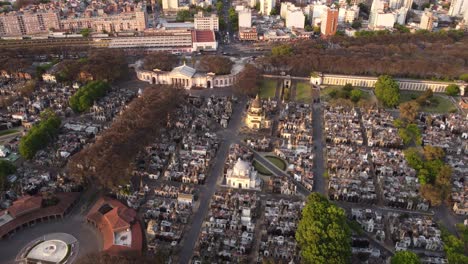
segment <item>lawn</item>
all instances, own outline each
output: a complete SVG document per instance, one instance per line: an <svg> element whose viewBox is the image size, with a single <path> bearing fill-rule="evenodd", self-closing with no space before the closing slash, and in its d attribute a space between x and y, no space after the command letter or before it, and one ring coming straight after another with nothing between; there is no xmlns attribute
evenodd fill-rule
<svg viewBox="0 0 468 264"><path fill-rule="evenodd" d="M274 80L267 79L263 80L261 85L260 88L260 95L259 93L260 98L264 98L265 99L270 98L274 98L276 95L277 81L275 80Z"/></svg>
<svg viewBox="0 0 468 264"><path fill-rule="evenodd" d="M282 170L285 170L286 168L286 162L279 158L280 157L272 156L266 156L266 159L270 161L272 163L277 167Z"/></svg>
<svg viewBox="0 0 468 264"><path fill-rule="evenodd" d="M261 164L259 163L255 160L253 161L253 165L256 171L261 174L269 176L273 175L272 174L270 171Z"/></svg>
<svg viewBox="0 0 468 264"><path fill-rule="evenodd" d="M296 86L296 101L305 102L310 102L312 99L312 89L309 83L299 82Z"/></svg>
<svg viewBox="0 0 468 264"><path fill-rule="evenodd" d="M8 135L11 134L19 132L19 130L17 129L12 129L8 130L0 131L0 136Z"/></svg>
<svg viewBox="0 0 468 264"><path fill-rule="evenodd" d="M430 99L432 105L424 106L421 109L422 112L435 113L447 113L453 110L457 109L455 105L453 105L452 101L449 99L440 95L434 94L433 98ZM400 103L406 102L415 99L420 95L423 93L419 92L410 92L402 91L400 94Z"/></svg>

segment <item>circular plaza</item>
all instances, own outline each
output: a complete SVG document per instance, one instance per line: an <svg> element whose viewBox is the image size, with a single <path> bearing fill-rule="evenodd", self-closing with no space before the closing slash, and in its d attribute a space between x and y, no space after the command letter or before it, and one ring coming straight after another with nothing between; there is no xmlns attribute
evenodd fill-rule
<svg viewBox="0 0 468 264"><path fill-rule="evenodd" d="M22 248L16 258L16 263L73 263L79 251L79 241L73 236L66 233L50 233L35 239Z"/></svg>

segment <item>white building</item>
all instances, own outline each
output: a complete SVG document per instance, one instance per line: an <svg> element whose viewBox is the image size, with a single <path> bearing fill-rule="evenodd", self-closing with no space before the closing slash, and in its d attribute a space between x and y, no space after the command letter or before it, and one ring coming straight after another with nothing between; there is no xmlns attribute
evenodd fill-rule
<svg viewBox="0 0 468 264"><path fill-rule="evenodd" d="M338 23L339 25L343 25L344 23L348 23L350 24L359 17L359 7L356 5L354 5L350 7L348 6L339 8L338 19Z"/></svg>
<svg viewBox="0 0 468 264"><path fill-rule="evenodd" d="M202 50L208 51L213 51L217 49L217 43L215 37L214 31L208 30L158 30L141 37L121 37L111 38L109 44L109 48L147 48L155 50L162 50L174 52L190 52Z"/></svg>
<svg viewBox="0 0 468 264"><path fill-rule="evenodd" d="M328 9L327 5L324 4L320 2L319 2L312 4L312 9L311 22L313 26L316 26L320 24L321 22L322 16Z"/></svg>
<svg viewBox="0 0 468 264"><path fill-rule="evenodd" d="M379 12L375 15L375 18L374 23L372 29L376 30L393 28L396 21L396 14L392 12L389 13Z"/></svg>
<svg viewBox="0 0 468 264"><path fill-rule="evenodd" d="M428 9L426 9L423 14L422 14L420 23L419 28L425 30L432 31L434 24L434 15L432 11Z"/></svg>
<svg viewBox="0 0 468 264"><path fill-rule="evenodd" d="M369 28L373 29L376 25L378 14L379 13L383 13L384 11L384 4L385 4L383 0L373 0L371 7L369 18Z"/></svg>
<svg viewBox="0 0 468 264"><path fill-rule="evenodd" d="M238 24L239 28L248 28L252 27L252 20L251 9L249 8L244 8L244 9L239 11L238 14Z"/></svg>
<svg viewBox="0 0 468 264"><path fill-rule="evenodd" d="M0 145L0 157L3 158L7 157L11 152L10 149L2 145Z"/></svg>
<svg viewBox="0 0 468 264"><path fill-rule="evenodd" d="M408 10L412 9L413 0L390 0L389 3L389 7L392 9L401 9L399 8L404 7L408 9Z"/></svg>
<svg viewBox="0 0 468 264"><path fill-rule="evenodd" d="M162 0L162 6L164 11L175 11L179 10L179 1L177 0Z"/></svg>
<svg viewBox="0 0 468 264"><path fill-rule="evenodd" d="M305 25L305 16L301 8L297 7L293 4L288 2L283 2L282 4L281 2L281 7L280 14L281 18L285 19L286 25L286 27L292 29L293 27L303 29Z"/></svg>
<svg viewBox="0 0 468 264"><path fill-rule="evenodd" d="M448 15L453 16L460 16L464 15L465 11L466 13L468 9L468 0L452 0L449 10Z"/></svg>
<svg viewBox="0 0 468 264"><path fill-rule="evenodd" d="M260 188L260 180L257 175L257 172L250 163L239 159L236 163L232 169L228 169L226 175L226 182L227 186L234 188L245 189L256 189Z"/></svg>
<svg viewBox="0 0 468 264"><path fill-rule="evenodd" d="M395 17L396 23L397 23L401 25L405 25L407 13L408 13L408 9L406 7L402 7L394 12L396 12L396 19Z"/></svg>
<svg viewBox="0 0 468 264"><path fill-rule="evenodd" d="M260 9L259 13L263 15L269 16L272 10L275 8L276 2L275 0L260 0Z"/></svg>
<svg viewBox="0 0 468 264"><path fill-rule="evenodd" d="M196 30L209 30L218 31L219 29L219 19L217 15L216 14L212 14L208 16L204 16L203 12L201 11L197 13L199 14L195 14L194 19L194 26Z"/></svg>

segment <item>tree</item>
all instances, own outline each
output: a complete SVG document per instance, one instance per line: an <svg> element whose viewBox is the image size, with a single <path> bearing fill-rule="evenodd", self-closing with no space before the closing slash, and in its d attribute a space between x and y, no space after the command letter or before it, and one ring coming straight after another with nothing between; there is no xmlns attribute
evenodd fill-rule
<svg viewBox="0 0 468 264"><path fill-rule="evenodd" d="M446 87L446 91L447 95L452 96L456 96L460 93L460 89L458 85L452 84L451 84Z"/></svg>
<svg viewBox="0 0 468 264"><path fill-rule="evenodd" d="M395 253L395 254L391 259L391 264L419 264L421 263L419 257L414 253L410 251L399 251Z"/></svg>
<svg viewBox="0 0 468 264"><path fill-rule="evenodd" d="M375 93L378 100L382 102L384 106L389 107L394 107L398 105L400 97L400 92L398 83L391 77L387 75L383 75L378 77L378 79L375 85Z"/></svg>
<svg viewBox="0 0 468 264"><path fill-rule="evenodd" d="M403 128L399 128L398 133L404 144L407 145L413 144L420 145L422 144L422 137L421 132L419 128L416 124L408 124L407 126Z"/></svg>
<svg viewBox="0 0 468 264"><path fill-rule="evenodd" d="M93 105L95 101L103 97L107 92L110 88L110 86L107 82L101 81L92 81L82 87L70 98L69 102L70 106L76 113L80 113L85 111L89 109Z"/></svg>
<svg viewBox="0 0 468 264"><path fill-rule="evenodd" d="M221 75L230 74L234 63L227 57L214 55L212 56L203 56L199 62L199 66L203 71L212 72L218 75Z"/></svg>
<svg viewBox="0 0 468 264"><path fill-rule="evenodd" d="M27 134L21 138L19 145L19 154L26 159L32 159L37 151L47 146L50 141L57 135L60 127L61 121L59 117L52 110L48 109L41 113L41 121L30 129Z"/></svg>
<svg viewBox="0 0 468 264"><path fill-rule="evenodd" d="M262 76L260 72L255 66L251 64L247 64L244 68L239 74L236 82L234 86L235 88L235 92L239 94L253 96L257 94L259 89L258 89L262 80Z"/></svg>
<svg viewBox="0 0 468 264"><path fill-rule="evenodd" d="M80 70L92 74L94 80L100 80L107 81L110 83L117 80L128 76L128 64L124 53L122 50L106 49L101 49L97 50L92 50L89 55L87 59L81 62L82 66Z"/></svg>
<svg viewBox="0 0 468 264"><path fill-rule="evenodd" d="M459 79L463 81L468 82L468 73L464 73L466 74L461 74L459 77Z"/></svg>
<svg viewBox="0 0 468 264"><path fill-rule="evenodd" d="M282 44L284 45L278 45L272 48L272 55L275 56L282 56L291 55L293 51L293 50L291 46L287 44Z"/></svg>
<svg viewBox="0 0 468 264"><path fill-rule="evenodd" d="M222 1L217 1L216 5L216 9L219 16L220 14L221 16L224 6Z"/></svg>
<svg viewBox="0 0 468 264"><path fill-rule="evenodd" d="M176 15L176 21L178 22L182 22L189 21L193 20L193 17L189 10L180 10L182 11L178 11Z"/></svg>
<svg viewBox="0 0 468 264"><path fill-rule="evenodd" d="M297 228L296 239L300 247L302 259L305 263L327 263L332 264L345 263L349 262L351 255L351 232L347 224L344 210L331 203L323 196L317 193L312 193L308 198L305 206L302 211L302 216Z"/></svg>
<svg viewBox="0 0 468 264"><path fill-rule="evenodd" d="M5 191L7 188L7 176L8 176L16 172L16 167L10 162L6 160L0 160L0 191Z"/></svg>
<svg viewBox="0 0 468 264"><path fill-rule="evenodd" d="M177 56L168 52L161 51L157 51L146 56L145 57L143 61L143 69L152 71L154 69L158 69L164 71L169 71L173 69L177 64L178 61Z"/></svg>
<svg viewBox="0 0 468 264"><path fill-rule="evenodd" d="M409 101L399 105L400 115L401 117L408 122L413 122L416 118L420 109L420 105L415 101Z"/></svg>
<svg viewBox="0 0 468 264"><path fill-rule="evenodd" d="M424 91L424 93L419 96L415 101L421 106L428 105L430 104L429 100L433 97L433 91L430 89L428 89Z"/></svg>
<svg viewBox="0 0 468 264"><path fill-rule="evenodd" d="M119 115L109 128L102 132L94 143L72 156L67 165L67 171L69 176L77 182L87 182L99 186L103 188L114 189L121 185L129 184L128 183L134 170L134 163L138 153L146 146L153 142L155 137L161 136L161 131L167 124L169 116L173 115L178 105L185 97L182 89L175 89L171 86L160 85L152 89L145 89L141 97L136 98L131 102L123 113Z"/></svg>
<svg viewBox="0 0 468 264"><path fill-rule="evenodd" d="M355 102L355 103L359 101L361 99L362 95L362 91L358 89L353 89L350 94L350 97L351 101Z"/></svg>
<svg viewBox="0 0 468 264"><path fill-rule="evenodd" d="M91 33L91 29L87 28L83 28L85 29L81 29L80 32L81 35L86 38L89 37Z"/></svg>
<svg viewBox="0 0 468 264"><path fill-rule="evenodd" d="M352 22L351 27L355 29L358 29L362 27L362 22L360 20L356 20Z"/></svg>

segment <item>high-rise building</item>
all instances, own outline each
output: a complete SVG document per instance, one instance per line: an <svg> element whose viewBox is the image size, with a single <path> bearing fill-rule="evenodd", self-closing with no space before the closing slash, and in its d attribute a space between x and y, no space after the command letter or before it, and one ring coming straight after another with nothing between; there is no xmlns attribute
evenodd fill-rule
<svg viewBox="0 0 468 264"><path fill-rule="evenodd" d="M464 14L468 8L468 0L452 0L449 10L448 14L451 16L460 16Z"/></svg>
<svg viewBox="0 0 468 264"><path fill-rule="evenodd" d="M288 2L282 2L281 5L280 14L281 18L285 19L286 24L286 28L287 27L291 29L294 28L298 28L303 29L305 24L305 17L304 13L301 8L297 7L293 4Z"/></svg>
<svg viewBox="0 0 468 264"><path fill-rule="evenodd" d="M428 9L426 9L423 14L422 14L420 23L419 28L425 30L432 31L434 22L434 16L433 12Z"/></svg>
<svg viewBox="0 0 468 264"><path fill-rule="evenodd" d="M369 27L371 28L375 27L377 19L378 13L384 11L385 4L383 0L373 0L371 7L369 18Z"/></svg>
<svg viewBox="0 0 468 264"><path fill-rule="evenodd" d="M219 19L217 15L216 14L212 14L208 16L204 16L203 12L201 11L194 15L194 28L197 30L209 30L218 31L219 29Z"/></svg>
<svg viewBox="0 0 468 264"><path fill-rule="evenodd" d="M401 9L399 8L404 7L411 11L412 8L413 0L390 0L389 3L389 7L392 9Z"/></svg>
<svg viewBox="0 0 468 264"><path fill-rule="evenodd" d="M59 17L58 13L53 11L47 11L31 12L12 12L0 15L0 36L12 36L31 35L45 33L49 32L50 29L60 29Z"/></svg>
<svg viewBox="0 0 468 264"><path fill-rule="evenodd" d="M181 7L178 0L162 0L162 6L164 11L176 11L180 9L181 9ZM187 7L186 7L187 9L189 8Z"/></svg>
<svg viewBox="0 0 468 264"><path fill-rule="evenodd" d="M244 9L238 12L238 24L239 28L250 28L252 25L252 20L251 9L247 8L244 8Z"/></svg>
<svg viewBox="0 0 468 264"><path fill-rule="evenodd" d="M260 0L260 10L259 12L260 14L269 16L271 13L271 12L275 7L276 1L274 0Z"/></svg>
<svg viewBox="0 0 468 264"><path fill-rule="evenodd" d="M71 31L76 32L84 28L88 28L96 32L106 31L109 32L135 31L144 31L147 27L147 19L146 6L128 6L128 10L122 12L108 13L104 13L103 9L99 9L95 12L91 10L87 10L82 16L59 16L59 12L54 10L29 10L18 12L12 12L0 15L0 36L16 36L42 34L47 33L51 30Z"/></svg>
<svg viewBox="0 0 468 264"><path fill-rule="evenodd" d="M359 14L359 10L360 8L356 5L354 5L350 7L348 6L344 6L339 8L338 22L340 25L344 23L351 23L358 18Z"/></svg>
<svg viewBox="0 0 468 264"><path fill-rule="evenodd" d="M321 29L321 33L323 37L333 36L336 33L338 24L338 10L336 9L329 8L322 14Z"/></svg>

